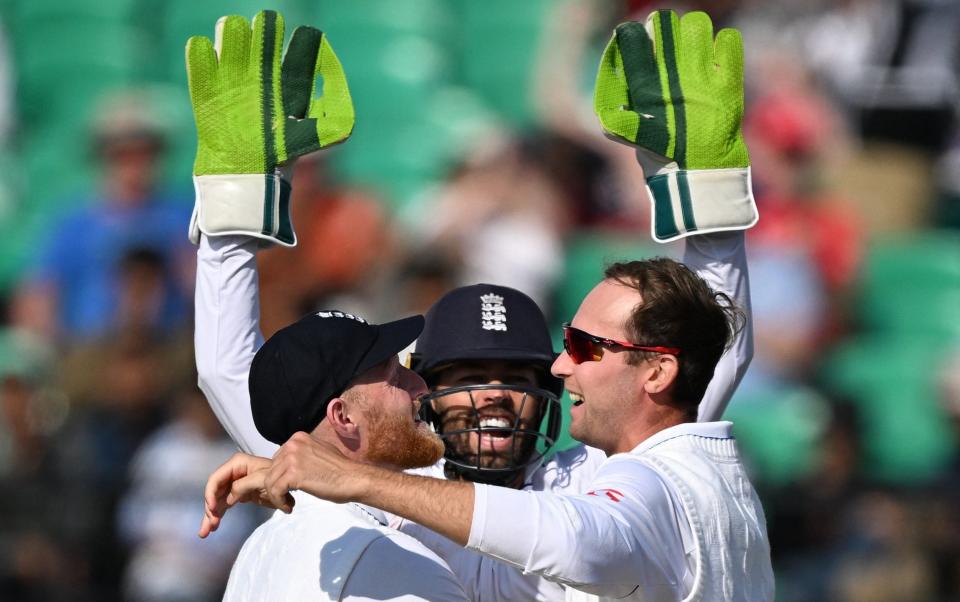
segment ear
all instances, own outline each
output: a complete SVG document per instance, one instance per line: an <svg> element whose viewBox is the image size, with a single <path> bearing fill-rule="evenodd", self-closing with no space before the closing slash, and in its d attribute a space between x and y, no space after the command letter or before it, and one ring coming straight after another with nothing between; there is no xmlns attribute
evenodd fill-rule
<svg viewBox="0 0 960 602"><path fill-rule="evenodd" d="M345 444L351 441L358 442L360 437L358 424L353 419L348 404L341 398L338 397L331 400L327 407L325 420L338 436Z"/></svg>
<svg viewBox="0 0 960 602"><path fill-rule="evenodd" d="M651 363L650 369L643 384L644 389L649 395L653 395L665 392L675 381L679 372L679 364L676 356L669 354L659 354Z"/></svg>

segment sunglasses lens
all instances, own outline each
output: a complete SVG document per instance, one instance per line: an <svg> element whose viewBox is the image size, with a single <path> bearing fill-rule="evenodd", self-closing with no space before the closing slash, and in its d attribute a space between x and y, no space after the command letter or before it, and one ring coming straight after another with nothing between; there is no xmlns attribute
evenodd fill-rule
<svg viewBox="0 0 960 602"><path fill-rule="evenodd" d="M564 348L575 364L579 364L588 361L595 361L600 359L594 344L592 340L576 329L570 328L564 329Z"/></svg>

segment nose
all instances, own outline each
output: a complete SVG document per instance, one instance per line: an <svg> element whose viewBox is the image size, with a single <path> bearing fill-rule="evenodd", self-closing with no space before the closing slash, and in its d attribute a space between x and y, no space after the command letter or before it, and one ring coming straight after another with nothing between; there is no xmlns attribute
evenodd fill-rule
<svg viewBox="0 0 960 602"><path fill-rule="evenodd" d="M505 389L489 388L475 392L476 402L477 406L483 406L496 404L500 404L513 401L513 391ZM504 381L497 379L492 379L483 384L490 385L504 385Z"/></svg>
<svg viewBox="0 0 960 602"><path fill-rule="evenodd" d="M575 365L568 353L564 349L556 358L551 367L551 372L555 377L563 379L570 375L572 372L572 366Z"/></svg>
<svg viewBox="0 0 960 602"><path fill-rule="evenodd" d="M427 385L421 376L415 372L407 368L402 368L405 379L405 388L411 396L412 398L416 399L424 395L429 392Z"/></svg>

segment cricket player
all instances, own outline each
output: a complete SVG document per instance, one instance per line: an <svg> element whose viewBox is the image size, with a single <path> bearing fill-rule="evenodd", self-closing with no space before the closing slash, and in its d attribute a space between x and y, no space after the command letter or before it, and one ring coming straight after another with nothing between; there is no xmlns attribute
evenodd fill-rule
<svg viewBox="0 0 960 602"><path fill-rule="evenodd" d="M714 420L725 403L707 398L709 382L736 329L737 312L725 297L680 263L659 259L612 265L564 330L564 351L552 366L552 373L563 380L573 399L571 435L607 455L583 494L526 490L425 478L356 465L323 443L304 436L286 443L265 467L233 482L232 498L256 491L278 506L286 492L299 489L330 500L359 500L413 520L466 547L567 587L567 599L696 600L772 600L773 582L764 514L743 466L728 422L696 422L697 414ZM657 11L645 22L619 25L600 65L595 102L602 125L611 137L636 146L655 205L654 238L665 241L695 234L741 230L756 223L756 211L750 188L748 159L741 132L743 102L742 47L738 31L722 30L714 40L711 21L704 13L689 13L681 20L671 11ZM210 483L218 488L235 479L230 462L212 475ZM206 527L216 526L223 504L209 500Z"/></svg>
<svg viewBox="0 0 960 602"><path fill-rule="evenodd" d="M443 442L417 417L419 396L427 390L420 376L400 365L397 354L414 340L424 325L421 315L374 326L355 316L334 310L309 315L272 336L254 355L249 378L249 400L258 429L275 441L285 441L298 432L329 443L351 458L392 471L431 465L443 454ZM299 507L296 515L277 512L248 538L233 565L224 600L440 600L461 601L467 599L459 581L441 559L415 539L387 526L387 520L381 511L356 504L331 503L298 493L286 501ZM227 238L221 248L242 256L244 243Z"/></svg>
<svg viewBox="0 0 960 602"><path fill-rule="evenodd" d="M421 315L377 326L339 311L321 311L280 330L264 344L257 325L256 249L266 230L282 244L286 226L275 222L273 231L261 225L255 236L244 235L251 221L272 218L264 208L283 197L269 165L285 152L289 157L348 137L353 124L353 110L338 61L321 31L307 27L297 28L280 65L283 19L273 11L262 11L250 23L241 16L218 20L214 45L204 36L188 40L187 67L199 138L196 181L198 200L190 236L199 243L195 345L202 389L233 437L246 448L265 452L300 431L327 442L358 461L394 470L433 465L443 453L443 443L418 417L419 397L427 391L422 379L399 362L398 353L414 341L424 326ZM297 494L298 516L278 512L252 534L239 553L228 582L224 600L435 600L467 601L459 581L441 559L415 539L389 527L382 511L353 504L335 504ZM317 70L325 77L328 104L309 106ZM270 132L258 113L287 115L286 131ZM243 415L222 411L232 403L246 407ZM269 98L275 86L282 87L281 97ZM248 204L255 204L260 214L250 215ZM218 230L216 238L203 234L207 229Z"/></svg>

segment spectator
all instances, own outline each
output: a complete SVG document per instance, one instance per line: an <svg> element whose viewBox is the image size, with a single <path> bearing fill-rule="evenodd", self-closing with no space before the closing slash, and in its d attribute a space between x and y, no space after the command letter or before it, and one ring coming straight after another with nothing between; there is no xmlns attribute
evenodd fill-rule
<svg viewBox="0 0 960 602"><path fill-rule="evenodd" d="M158 171L167 141L164 127L154 119L146 93L125 92L105 98L93 122L91 146L101 169L101 189L95 197L74 202L72 209L49 226L50 235L38 251L37 262L22 284L13 304L12 314L15 322L47 338L62 338L67 341L89 338L107 332L117 308L117 290L122 258L134 246L148 248L166 259L170 267L190 264L176 261L179 254L187 255L188 247L184 233L189 220L188 206L184 201L158 191ZM167 273L161 318L163 328L173 326L187 317L189 290L182 283L191 281L185 276Z"/></svg>
<svg viewBox="0 0 960 602"><path fill-rule="evenodd" d="M330 303L331 297L369 292L364 289L374 278L375 271L391 264L393 242L387 215L379 201L360 189L343 185L336 180L325 159L313 154L298 160L292 185L291 214L297 228L298 244L296 248L267 250L258 258L263 288L261 308L264 335L269 337L276 330L293 322L312 309L325 306L344 307L344 302Z"/></svg>
<svg viewBox="0 0 960 602"><path fill-rule="evenodd" d="M453 172L436 196L418 210L433 217L417 224L425 248L461 265L458 284L465 285L481 282L493 282L525 292L541 307L548 307L554 285L562 270L562 234L565 228L566 212L562 195L549 177L540 156L532 145L505 132L497 132L484 137Z"/></svg>
<svg viewBox="0 0 960 602"><path fill-rule="evenodd" d="M192 386L179 393L171 420L147 438L137 451L130 465L130 486L121 499L117 518L119 535L130 548L130 559L125 572L123 588L128 599L144 602L198 602L219 600L233 560L246 538L266 515L253 506L244 508L245 512L222 536L204 541L196 537L196 525L202 517L203 510L196 500L196 492L203 487L207 473L217 467L236 448L222 430L199 390Z"/></svg>

